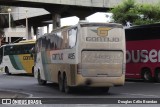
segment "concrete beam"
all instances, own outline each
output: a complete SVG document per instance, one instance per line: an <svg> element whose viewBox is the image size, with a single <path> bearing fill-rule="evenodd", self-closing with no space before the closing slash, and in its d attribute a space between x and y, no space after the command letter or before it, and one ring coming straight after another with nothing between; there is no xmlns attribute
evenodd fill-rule
<svg viewBox="0 0 160 107"><path fill-rule="evenodd" d="M53 25L53 29L55 29L59 27L60 27L60 21L61 15L57 13L53 13L52 15Z"/></svg>
<svg viewBox="0 0 160 107"><path fill-rule="evenodd" d="M124 0L0 0L0 4L2 5L4 5L2 4L7 5L5 4L10 5L24 6L31 7L38 7L38 6L40 7L44 5L49 5L47 4L51 5L54 4L65 5L80 6L86 7L90 7L111 8L117 5L123 1ZM141 3L149 3L154 4L152 3L157 3L160 1L158 0L136 0L136 2Z"/></svg>

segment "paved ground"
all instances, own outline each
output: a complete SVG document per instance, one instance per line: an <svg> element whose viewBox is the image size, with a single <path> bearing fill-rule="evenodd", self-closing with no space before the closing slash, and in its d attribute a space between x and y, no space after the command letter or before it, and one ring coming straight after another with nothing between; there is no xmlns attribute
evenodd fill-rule
<svg viewBox="0 0 160 107"><path fill-rule="evenodd" d="M130 100L129 98L160 98L160 94L159 91L160 87L160 83L151 83L140 81L135 81L129 80L131 81L126 81L125 85L122 87L112 87L109 92L108 94L97 92L94 90L82 90L80 89L71 94L67 94L63 93L58 90L58 85L57 85L50 83L46 84L45 86L41 86L37 84L37 80L34 77L22 75L11 75L9 76L4 74L0 74L0 98L22 98L26 97L33 98L44 98L43 100L45 100L45 98L53 98L46 101L54 100L51 105L46 103L47 104L41 105L0 105L0 107L50 107L160 107L160 104L110 104L99 104L99 99L102 98L106 98L106 100L112 98L112 99L119 98L119 99L124 98L128 98L128 100ZM78 103L77 105L76 101L71 99L72 98L81 98L79 102L97 102L97 104L88 104ZM68 102L73 102L73 104L69 104L65 103L69 100L72 100ZM56 98L66 98L66 100L64 99L53 99ZM96 97L98 100L94 101ZM61 104L57 103L61 101Z"/></svg>
<svg viewBox="0 0 160 107"><path fill-rule="evenodd" d="M6 91L2 90L4 91L0 90L0 98L23 98L28 97L30 96L24 93L14 92L10 91Z"/></svg>

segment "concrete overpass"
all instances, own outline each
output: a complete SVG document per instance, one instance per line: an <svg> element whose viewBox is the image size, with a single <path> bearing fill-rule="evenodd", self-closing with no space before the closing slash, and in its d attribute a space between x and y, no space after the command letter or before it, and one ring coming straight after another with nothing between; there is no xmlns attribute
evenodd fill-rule
<svg viewBox="0 0 160 107"><path fill-rule="evenodd" d="M9 5L19 6L24 7L43 7L47 5L47 6L50 5L64 5L75 6L90 7L108 8L111 8L116 5L122 2L124 0L0 0L0 4ZM159 0L135 0L136 2L141 3L153 3L151 4L159 2Z"/></svg>
<svg viewBox="0 0 160 107"><path fill-rule="evenodd" d="M53 5L51 4L64 5L76 6L91 7L107 8L111 8L116 5L122 2L124 0L0 0L0 3L3 4L7 4L20 6L24 6L27 7L25 6L33 7L31 6L43 7L45 5L49 5L47 4ZM141 3L157 3L160 1L158 0L136 0L136 2Z"/></svg>
<svg viewBox="0 0 160 107"><path fill-rule="evenodd" d="M15 5L20 6L25 6L25 7L27 6L32 7L30 6L43 7L45 5L51 4L50 5L54 4L61 5L79 6L88 7L101 7L110 8L116 5L122 1L123 0L0 0L0 3L5 4Z"/></svg>
<svg viewBox="0 0 160 107"><path fill-rule="evenodd" d="M33 26L35 28L39 26L43 26L44 25L43 21L49 20L53 20L53 28L57 28L55 27L59 26L59 18L67 17L72 16L76 16L80 18L82 20L87 16L92 14L96 12L106 12L109 8L113 8L113 6L117 5L123 1L124 0L0 0L0 5L6 5L22 7L30 7L43 8L48 11L50 12L50 14L40 15L42 16L33 17L28 19L28 24L29 26ZM160 0L136 0L137 2L142 3L156 3ZM25 26L25 16L24 14L24 19L20 19L19 22L24 23Z"/></svg>
<svg viewBox="0 0 160 107"><path fill-rule="evenodd" d="M33 17L29 19L29 24L31 25L38 26L44 25L40 22L44 21L53 19L54 20L58 18L56 17L59 17L64 18L62 17L76 16L80 18L82 20L87 16L92 14L96 12L106 12L109 8L113 8L113 6L117 5L123 1L124 0L0 0L0 5L8 5L22 7L30 7L43 8L50 12L51 14L42 15L37 17ZM136 0L136 2L143 3L156 3L160 0ZM53 24L56 25L56 22ZM24 17L25 19L25 16ZM34 22L36 23L33 23Z"/></svg>

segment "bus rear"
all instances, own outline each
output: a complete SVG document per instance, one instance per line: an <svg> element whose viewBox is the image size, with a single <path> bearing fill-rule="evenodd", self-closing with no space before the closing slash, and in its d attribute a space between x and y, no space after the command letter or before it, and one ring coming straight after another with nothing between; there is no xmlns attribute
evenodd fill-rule
<svg viewBox="0 0 160 107"><path fill-rule="evenodd" d="M118 24L96 23L78 23L77 25L69 27L56 29L51 34L47 34L39 38L36 43L36 58L34 70L34 75L37 79L39 84L42 85L46 84L47 81L58 83L60 91L65 91L66 93L70 92L73 87L85 86L97 88L104 91L108 91L110 86L123 86L125 79L125 36L123 26Z"/></svg>
<svg viewBox="0 0 160 107"><path fill-rule="evenodd" d="M77 82L76 80L77 85L84 85L94 87L103 87L120 86L124 84L125 78L125 37L124 30L122 26L123 25L116 24L96 23L88 23L84 24L79 24L80 29L78 35L77 34L78 46L78 67L77 74L78 72L77 78Z"/></svg>

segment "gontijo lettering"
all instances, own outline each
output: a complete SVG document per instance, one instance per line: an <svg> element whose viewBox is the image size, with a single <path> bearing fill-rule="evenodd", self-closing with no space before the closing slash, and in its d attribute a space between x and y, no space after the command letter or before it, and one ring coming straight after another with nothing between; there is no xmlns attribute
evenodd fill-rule
<svg viewBox="0 0 160 107"><path fill-rule="evenodd" d="M96 28L98 29L92 32L96 32L98 34L96 35L100 37L86 37L86 41L93 42L119 42L120 41L118 37L114 36L115 37L108 37L108 32L113 28L105 27L98 27L100 28Z"/></svg>
<svg viewBox="0 0 160 107"><path fill-rule="evenodd" d="M86 41L95 42L119 42L121 40L117 37L113 37L111 38L107 37L86 37Z"/></svg>

